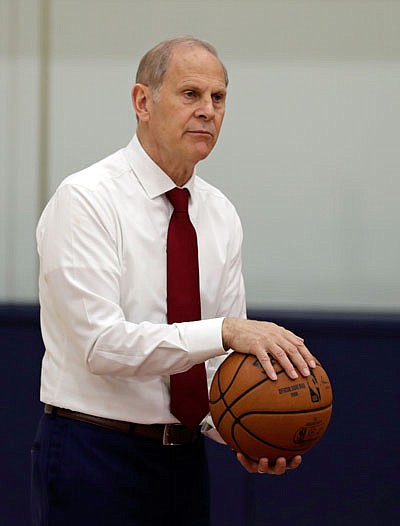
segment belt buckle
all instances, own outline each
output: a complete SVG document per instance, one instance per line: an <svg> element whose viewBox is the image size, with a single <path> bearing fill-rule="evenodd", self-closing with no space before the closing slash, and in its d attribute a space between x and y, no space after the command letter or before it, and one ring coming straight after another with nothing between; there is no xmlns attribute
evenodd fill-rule
<svg viewBox="0 0 400 526"><path fill-rule="evenodd" d="M177 442L173 442L173 437L171 436L172 434L171 432L175 424L165 424L164 427L162 444L165 446L173 446L182 445L182 443Z"/></svg>

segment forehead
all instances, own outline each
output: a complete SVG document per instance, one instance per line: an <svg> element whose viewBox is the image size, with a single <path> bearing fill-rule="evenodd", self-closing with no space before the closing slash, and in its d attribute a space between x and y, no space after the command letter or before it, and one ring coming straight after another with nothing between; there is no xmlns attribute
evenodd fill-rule
<svg viewBox="0 0 400 526"><path fill-rule="evenodd" d="M180 45L173 49L171 55L166 73L165 72L164 82L182 83L193 81L204 81L218 85L219 88L226 88L223 68L219 60L211 53L207 49L197 46Z"/></svg>

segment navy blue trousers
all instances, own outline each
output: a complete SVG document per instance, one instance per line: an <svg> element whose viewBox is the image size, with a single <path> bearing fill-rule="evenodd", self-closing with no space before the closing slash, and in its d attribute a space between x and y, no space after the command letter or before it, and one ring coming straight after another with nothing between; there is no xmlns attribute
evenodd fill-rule
<svg viewBox="0 0 400 526"><path fill-rule="evenodd" d="M209 477L203 436L191 445L165 446L153 440L128 435L89 424L52 415L42 415L32 449L31 509L33 526L209 526Z"/></svg>

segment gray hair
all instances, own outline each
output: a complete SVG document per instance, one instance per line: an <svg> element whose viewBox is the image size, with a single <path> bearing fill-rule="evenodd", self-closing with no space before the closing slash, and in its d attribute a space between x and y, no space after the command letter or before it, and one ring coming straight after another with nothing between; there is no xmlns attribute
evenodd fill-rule
<svg viewBox="0 0 400 526"><path fill-rule="evenodd" d="M228 84L228 74L226 68L219 58L218 54L214 46L207 42L190 36L184 36L166 40L161 42L147 52L141 60L137 71L136 82L149 86L155 95L158 93L163 81L164 76L167 70L172 52L174 48L180 45L195 46L203 48L210 52L213 56L217 58L220 63L223 70L226 87Z"/></svg>

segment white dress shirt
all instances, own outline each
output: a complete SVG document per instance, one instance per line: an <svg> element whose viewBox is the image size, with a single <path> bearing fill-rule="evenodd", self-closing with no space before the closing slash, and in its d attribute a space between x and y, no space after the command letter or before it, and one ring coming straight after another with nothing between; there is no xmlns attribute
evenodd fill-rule
<svg viewBox="0 0 400 526"><path fill-rule="evenodd" d="M166 309L166 238L172 207L164 194L176 185L148 156L135 136L129 145L90 167L70 176L63 181L45 208L37 227L37 240L40 259L39 293L40 297L42 334L45 346L41 382L41 400L46 403L98 416L139 423L168 423L177 421L169 410L169 375L187 370L194 364L206 361L209 385L216 369L226 355L222 346L221 329L223 317L245 317L245 300L241 266L242 231L240 221L234 207L221 192L194 174L186 185L190 192L189 213L198 236L202 320L168 325Z"/></svg>

